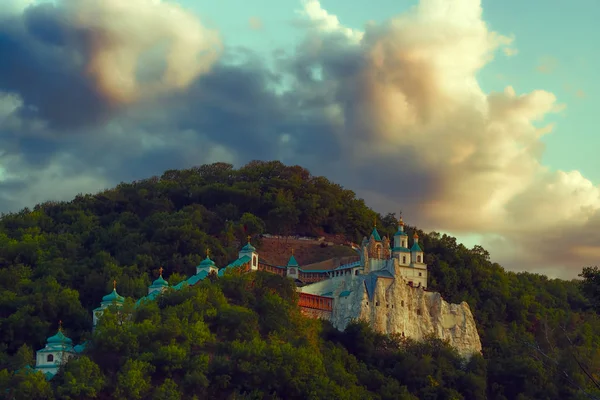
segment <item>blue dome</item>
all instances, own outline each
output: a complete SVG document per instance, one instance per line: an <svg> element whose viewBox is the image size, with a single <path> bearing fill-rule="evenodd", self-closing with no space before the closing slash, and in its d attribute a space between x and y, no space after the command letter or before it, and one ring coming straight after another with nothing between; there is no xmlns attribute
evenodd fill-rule
<svg viewBox="0 0 600 400"><path fill-rule="evenodd" d="M256 250L256 249L252 244L248 243L240 250L243 252L255 252Z"/></svg>
<svg viewBox="0 0 600 400"><path fill-rule="evenodd" d="M216 266L215 262L213 260L212 261L208 255L200 264L199 266L202 267L207 267Z"/></svg>
<svg viewBox="0 0 600 400"><path fill-rule="evenodd" d="M370 235L374 237L375 241L380 241L382 240L379 233L375 227Z"/></svg>
<svg viewBox="0 0 600 400"><path fill-rule="evenodd" d="M418 243L415 242L411 248L411 251L414 252L421 252L423 251Z"/></svg>
<svg viewBox="0 0 600 400"><path fill-rule="evenodd" d="M153 287L162 287L167 286L169 285L167 281L165 281L161 274L158 279L155 280L152 284Z"/></svg>
<svg viewBox="0 0 600 400"><path fill-rule="evenodd" d="M54 335L47 339L48 344L72 344L72 340L64 335L60 330Z"/></svg>
<svg viewBox="0 0 600 400"><path fill-rule="evenodd" d="M287 266L290 267L298 267L299 265L297 261L294 256L295 255L292 255L289 260Z"/></svg>
<svg viewBox="0 0 600 400"><path fill-rule="evenodd" d="M116 302L123 303L124 301L124 297L121 296L117 293L116 289L113 289L113 290L110 294L106 295L102 298L102 302L110 302L108 303Z"/></svg>

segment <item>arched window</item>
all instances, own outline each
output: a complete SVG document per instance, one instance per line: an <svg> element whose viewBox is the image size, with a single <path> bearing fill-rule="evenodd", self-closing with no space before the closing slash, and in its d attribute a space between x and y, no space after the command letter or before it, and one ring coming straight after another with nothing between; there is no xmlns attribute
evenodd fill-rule
<svg viewBox="0 0 600 400"><path fill-rule="evenodd" d="M419 254L417 257L417 262L421 263L419 262L421 262L421 257Z"/></svg>
<svg viewBox="0 0 600 400"><path fill-rule="evenodd" d="M49 354L48 356L47 354L47 362L52 362L54 361L54 357L53 354Z"/></svg>
<svg viewBox="0 0 600 400"><path fill-rule="evenodd" d="M403 256L402 261L403 264L406 264L406 256Z"/></svg>
<svg viewBox="0 0 600 400"><path fill-rule="evenodd" d="M256 267L257 265L257 257L255 256L253 256L253 266Z"/></svg>
<svg viewBox="0 0 600 400"><path fill-rule="evenodd" d="M377 258L379 258L380 260L381 256L381 252L382 250L381 245L377 245L376 250L377 248Z"/></svg>

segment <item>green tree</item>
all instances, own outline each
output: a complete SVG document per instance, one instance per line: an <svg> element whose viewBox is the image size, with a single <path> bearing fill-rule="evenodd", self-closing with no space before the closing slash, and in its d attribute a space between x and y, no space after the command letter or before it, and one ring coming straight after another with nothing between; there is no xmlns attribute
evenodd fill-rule
<svg viewBox="0 0 600 400"><path fill-rule="evenodd" d="M71 360L67 363L57 389L57 394L63 399L93 399L98 398L100 393L106 385L106 379L99 366L86 356L81 357Z"/></svg>

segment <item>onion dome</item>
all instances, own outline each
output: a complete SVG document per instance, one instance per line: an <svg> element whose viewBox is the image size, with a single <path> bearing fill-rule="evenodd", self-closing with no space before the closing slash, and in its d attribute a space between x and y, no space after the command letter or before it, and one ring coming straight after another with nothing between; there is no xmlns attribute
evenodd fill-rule
<svg viewBox="0 0 600 400"><path fill-rule="evenodd" d="M102 298L102 304L104 305L108 305L116 302L117 303L124 303L124 297L119 295L116 290L116 280L112 282L114 286L112 292Z"/></svg>

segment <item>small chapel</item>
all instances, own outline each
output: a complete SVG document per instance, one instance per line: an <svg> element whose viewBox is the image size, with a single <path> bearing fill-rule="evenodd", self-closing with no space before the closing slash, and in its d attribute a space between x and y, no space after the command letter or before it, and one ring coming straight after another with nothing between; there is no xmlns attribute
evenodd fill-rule
<svg viewBox="0 0 600 400"><path fill-rule="evenodd" d="M312 311L335 313L336 307L349 307L345 302L353 291L360 291L358 301L368 304L373 297L372 291L378 279L400 279L407 285L415 289L426 290L428 280L427 266L424 262L424 253L419 243L419 236L415 232L411 246L404 228L404 223L401 216L392 243L388 237L381 237L375 224L369 237L364 237L360 246L351 246L356 252L356 256L334 263L325 261L311 265L301 266L296 259L292 250L287 265L270 265L260 260L257 250L251 243L251 236L238 253L238 258L220 269L210 257L210 251L206 250L206 256L196 268L195 274L175 285L171 285L163 276L164 269L159 267L159 275L148 288L148 294L136 301L135 307L147 301L153 301L166 290L179 290L204 280L211 274L221 278L228 270L239 269L245 272L263 270L293 279L299 293L299 305L308 315L324 318L328 317ZM72 340L63 333L62 324L59 324L58 333L48 338L45 347L37 351L35 370L43 372L50 380L58 371L61 365L84 351L87 343L74 346ZM96 329L97 324L108 307L123 307L126 298L117 293L117 282L113 280L113 290L102 298L99 306L92 311L92 330Z"/></svg>

